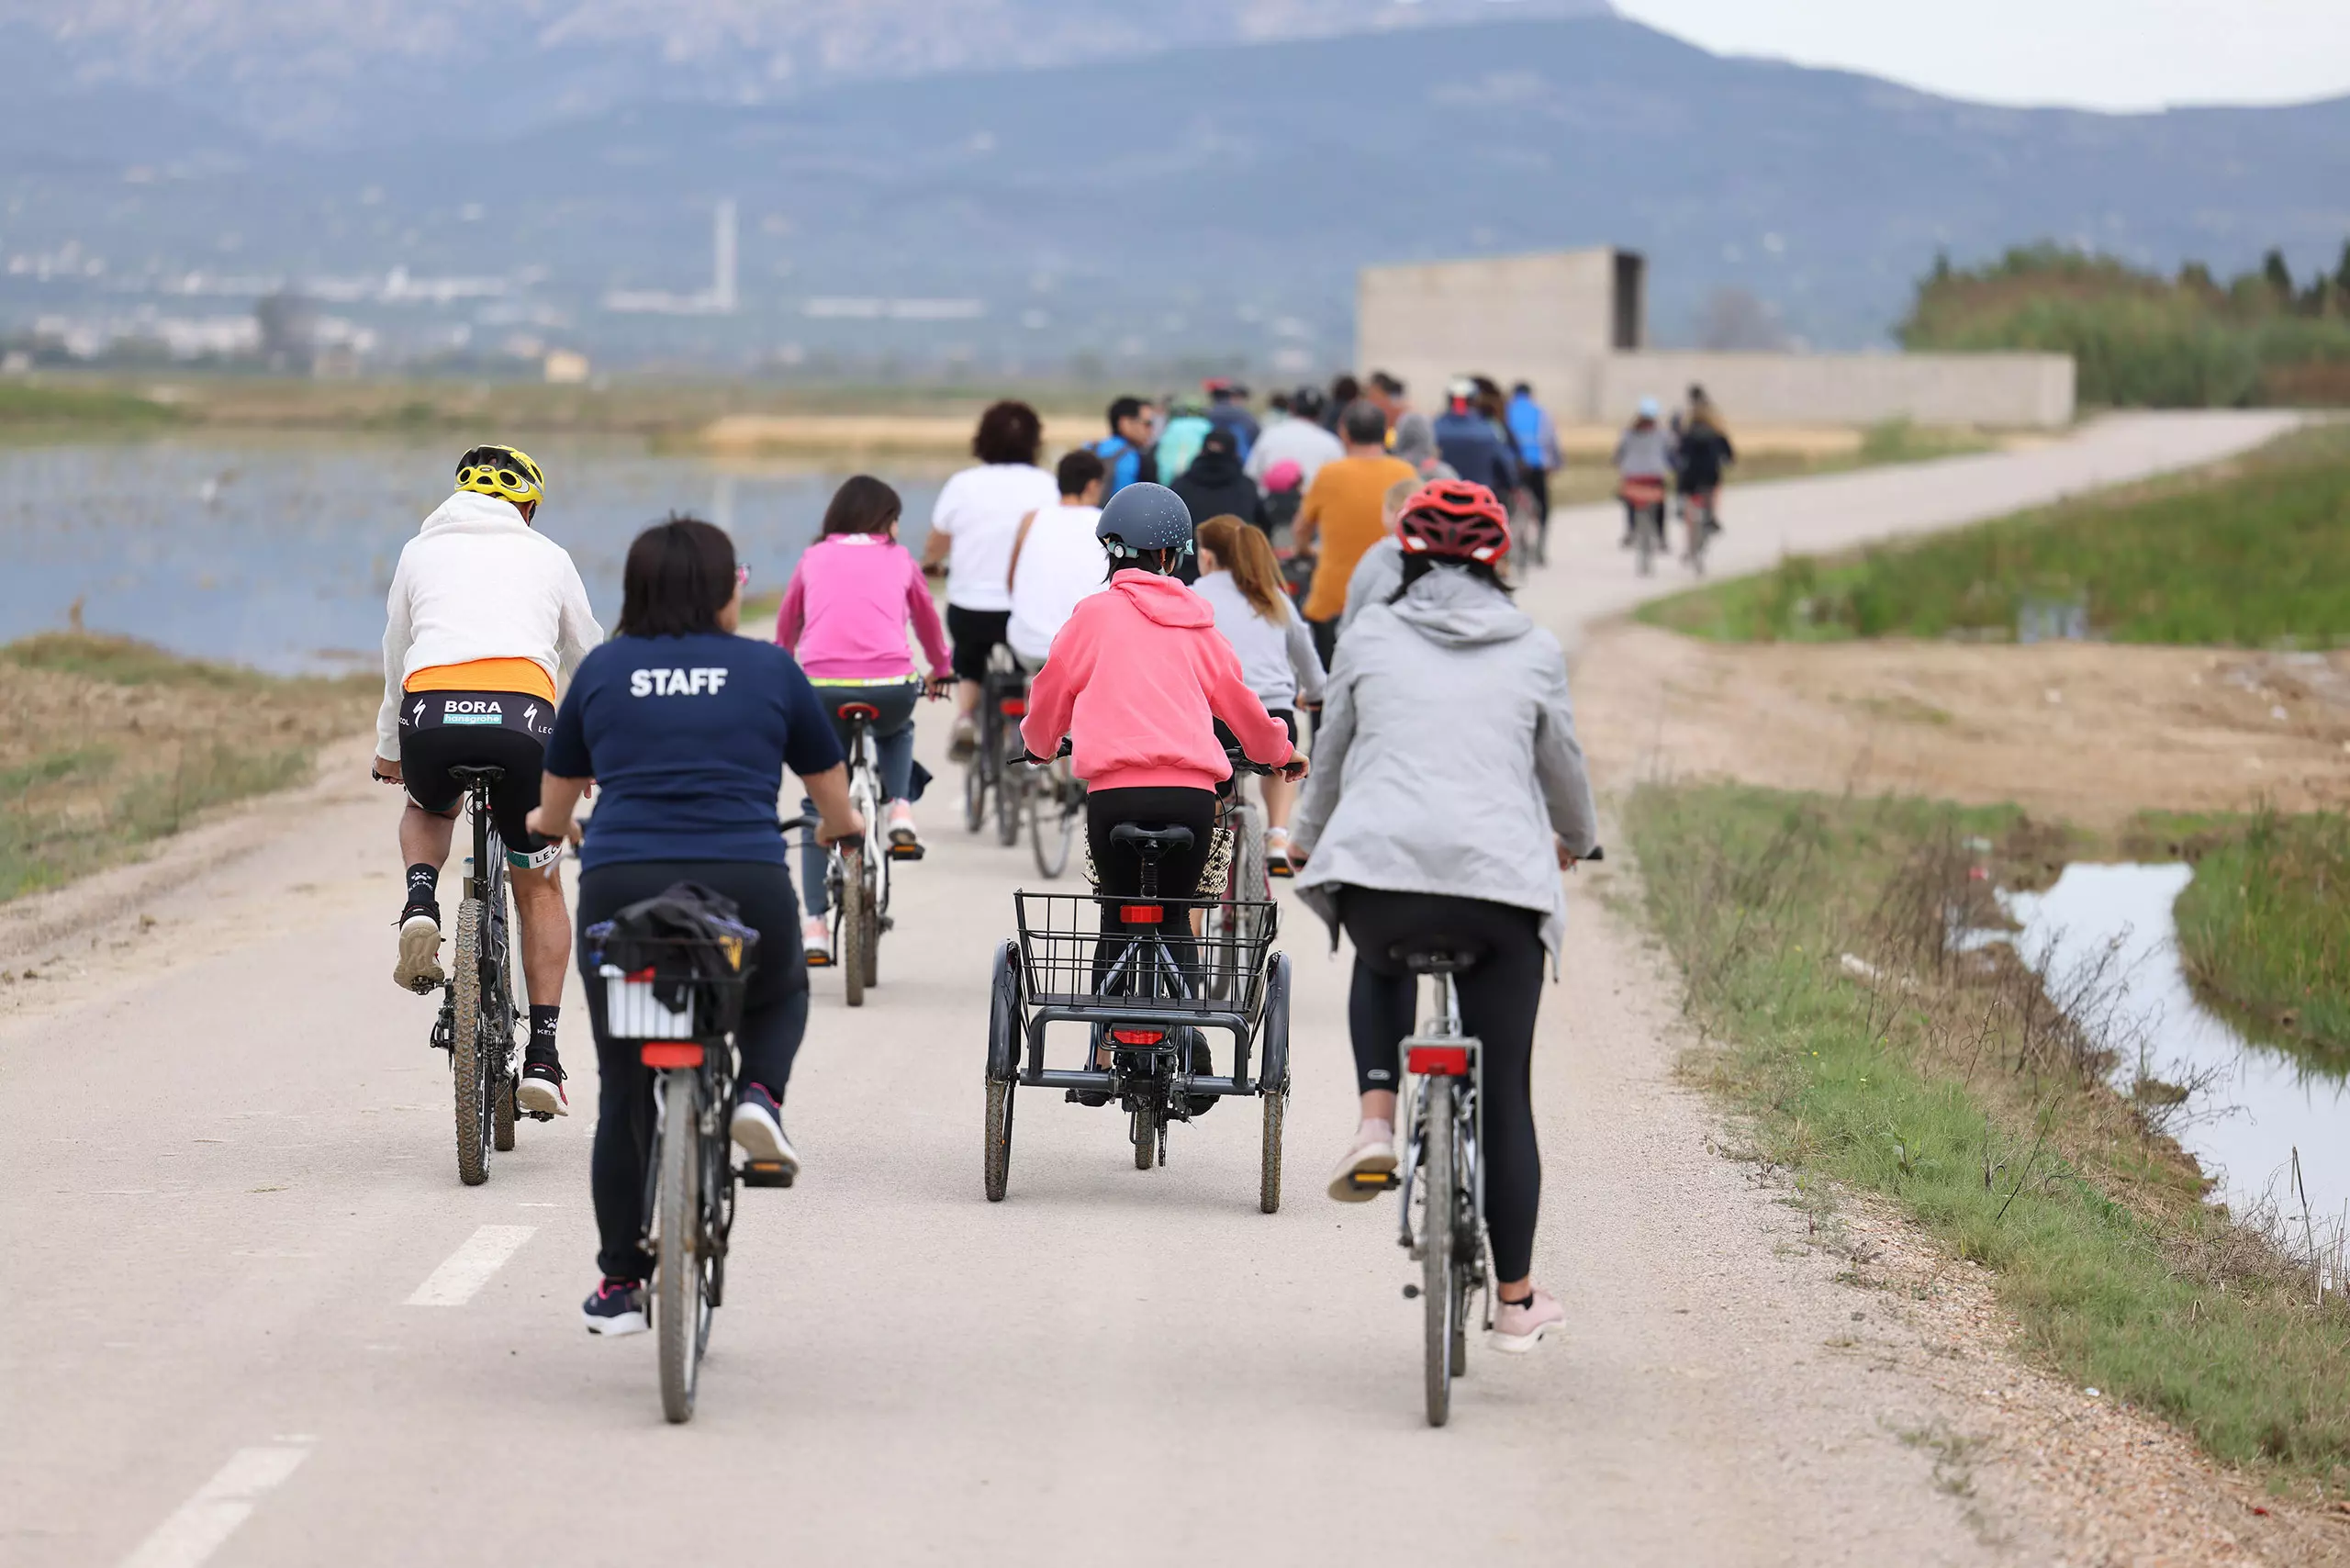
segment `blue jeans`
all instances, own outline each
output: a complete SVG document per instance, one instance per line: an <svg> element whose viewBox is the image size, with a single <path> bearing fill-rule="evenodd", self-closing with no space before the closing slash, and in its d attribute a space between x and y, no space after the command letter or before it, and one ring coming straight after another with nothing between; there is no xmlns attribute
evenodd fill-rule
<svg viewBox="0 0 2350 1568"><path fill-rule="evenodd" d="M870 722L878 766L878 782L884 801L906 801L912 794L915 709L923 687L918 677L899 685L867 687L816 686L816 693L831 714L845 752L851 740L850 725L839 716L838 709L852 703L864 703L876 709L879 716ZM804 830L801 848L802 894L809 915L819 916L828 913L827 851L817 842L812 829ZM812 818L817 813L813 801L803 798L800 811Z"/></svg>

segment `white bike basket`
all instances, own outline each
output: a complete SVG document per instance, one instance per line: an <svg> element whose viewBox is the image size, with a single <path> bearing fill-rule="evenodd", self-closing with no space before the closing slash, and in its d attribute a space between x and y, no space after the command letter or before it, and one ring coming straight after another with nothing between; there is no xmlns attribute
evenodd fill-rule
<svg viewBox="0 0 2350 1568"><path fill-rule="evenodd" d="M606 964L599 969L607 991L607 1035L613 1039L691 1039L696 1034L692 991L681 998L685 1005L677 1011L662 1005L651 969L632 977L613 965Z"/></svg>

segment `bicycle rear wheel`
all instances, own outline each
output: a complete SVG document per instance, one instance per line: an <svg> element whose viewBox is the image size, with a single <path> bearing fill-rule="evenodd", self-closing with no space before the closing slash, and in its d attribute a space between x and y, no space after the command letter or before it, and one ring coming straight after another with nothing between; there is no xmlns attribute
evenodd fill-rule
<svg viewBox="0 0 2350 1568"><path fill-rule="evenodd" d="M482 982L483 902L469 896L460 904L453 952L452 1058L454 1081L456 1159L461 1182L470 1186L484 1183L496 1135L491 1056L485 1040L485 989Z"/></svg>
<svg viewBox="0 0 2350 1568"><path fill-rule="evenodd" d="M996 786L996 818L998 841L1003 847L1013 847L1018 844L1024 811L1035 779L1029 769L1007 759L999 763ZM1007 726L1008 746L1017 745L1017 732ZM1011 756L1022 755L1017 751L1012 751Z"/></svg>
<svg viewBox="0 0 2350 1568"><path fill-rule="evenodd" d="M665 1417L672 1423L687 1422L694 1413L700 1352L705 1340L707 1306L701 1253L701 1177L699 1074L688 1070L664 1071L658 1089L665 1100L658 1159L655 1299L661 1394Z"/></svg>
<svg viewBox="0 0 2350 1568"><path fill-rule="evenodd" d="M1656 533L1662 524L1652 523L1651 510L1643 508L1638 514L1635 531L1635 545L1639 574L1642 576L1652 575L1653 560L1656 551Z"/></svg>
<svg viewBox="0 0 2350 1568"><path fill-rule="evenodd" d="M843 846L843 869L836 918L834 962L844 976L845 1002L852 1007L862 1007L867 981L864 946L867 938L866 888L861 866L862 857L851 845Z"/></svg>
<svg viewBox="0 0 2350 1568"><path fill-rule="evenodd" d="M1424 1165L1418 1175L1425 1204L1422 1229L1424 1331L1424 1380L1427 1420L1431 1427L1443 1427L1449 1419L1454 1325L1458 1299L1454 1281L1459 1205L1454 1143L1454 1081L1448 1077L1434 1077L1424 1080Z"/></svg>

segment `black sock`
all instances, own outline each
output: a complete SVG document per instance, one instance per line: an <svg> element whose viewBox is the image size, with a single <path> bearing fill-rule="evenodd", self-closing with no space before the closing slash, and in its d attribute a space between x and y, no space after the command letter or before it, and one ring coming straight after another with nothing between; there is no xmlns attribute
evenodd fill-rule
<svg viewBox="0 0 2350 1568"><path fill-rule="evenodd" d="M424 863L415 863L407 868L407 907L411 910L421 908L437 909L437 885L439 868Z"/></svg>
<svg viewBox="0 0 2350 1568"><path fill-rule="evenodd" d="M526 1049L526 1059L555 1059L557 1055L556 1039L560 1005L531 1004L529 1008L529 1041Z"/></svg>

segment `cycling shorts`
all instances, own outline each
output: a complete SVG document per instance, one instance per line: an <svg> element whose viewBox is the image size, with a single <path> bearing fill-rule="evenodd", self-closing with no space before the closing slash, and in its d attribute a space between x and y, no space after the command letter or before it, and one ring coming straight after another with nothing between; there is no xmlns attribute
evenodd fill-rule
<svg viewBox="0 0 2350 1568"><path fill-rule="evenodd" d="M402 700L398 735L403 780L409 799L422 810L443 815L453 812L464 798L466 788L450 776L453 767L498 767L505 776L488 790L493 820L513 864L522 865L547 843L528 831L526 817L540 803L545 738L552 727L554 705L531 693L484 691L408 692Z"/></svg>

